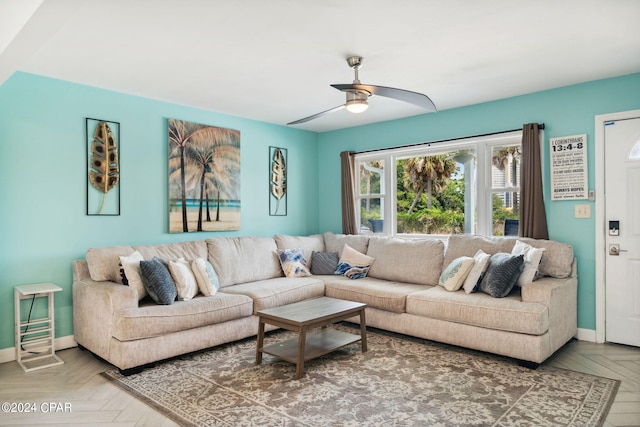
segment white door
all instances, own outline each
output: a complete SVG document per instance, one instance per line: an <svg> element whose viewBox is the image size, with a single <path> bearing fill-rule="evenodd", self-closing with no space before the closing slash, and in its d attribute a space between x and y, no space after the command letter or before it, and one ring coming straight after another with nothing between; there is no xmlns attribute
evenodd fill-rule
<svg viewBox="0 0 640 427"><path fill-rule="evenodd" d="M640 117L606 122L604 132L605 197L606 267L606 341L636 346L640 346Z"/></svg>

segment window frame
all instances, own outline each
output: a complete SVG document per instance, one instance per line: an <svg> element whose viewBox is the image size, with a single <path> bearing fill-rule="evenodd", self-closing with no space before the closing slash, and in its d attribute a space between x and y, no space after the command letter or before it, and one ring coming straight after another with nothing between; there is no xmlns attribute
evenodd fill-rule
<svg viewBox="0 0 640 427"><path fill-rule="evenodd" d="M492 188L492 151L493 147L521 145L522 131L516 130L502 133L454 139L445 141L427 142L406 146L357 153L354 158L356 169L355 175L357 192L356 197L356 207L357 229L361 230L361 203L366 197L371 199L372 195L362 195L359 184L360 174L360 163L378 160L384 160L384 191L379 195L374 195L381 200L381 216L385 220L383 226L383 234L405 238L418 238L427 236L435 238L447 238L447 235L397 233L397 226L396 189L397 161L401 159L425 156L465 149L474 149L476 154L475 178L473 196L475 200L474 212L477 227L472 233L491 236L493 231L492 196L494 192L520 191L520 187Z"/></svg>
<svg viewBox="0 0 640 427"><path fill-rule="evenodd" d="M364 153L360 154L356 154L354 161L356 170L354 179L357 181L355 187L357 191L356 198L356 208L357 230L362 230L361 215L361 211L362 201L368 199L380 199L381 209L381 219L391 218L387 209L389 203L385 203L388 198L386 190L390 188L391 180L391 174L387 173L387 157L382 157L374 153ZM375 194L362 194L360 186L360 164L370 161L380 160L381 158L384 162L383 172L384 178L380 180L380 192ZM393 232L389 230L389 223L392 221L384 221L382 234L393 235ZM395 174L395 166L394 171Z"/></svg>

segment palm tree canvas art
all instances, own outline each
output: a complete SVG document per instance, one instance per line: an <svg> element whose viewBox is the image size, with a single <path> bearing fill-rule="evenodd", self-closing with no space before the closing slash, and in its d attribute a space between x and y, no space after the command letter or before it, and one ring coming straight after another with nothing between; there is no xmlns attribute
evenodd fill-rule
<svg viewBox="0 0 640 427"><path fill-rule="evenodd" d="M240 230L240 131L173 119L168 119L169 151L169 231L173 233L186 232Z"/></svg>

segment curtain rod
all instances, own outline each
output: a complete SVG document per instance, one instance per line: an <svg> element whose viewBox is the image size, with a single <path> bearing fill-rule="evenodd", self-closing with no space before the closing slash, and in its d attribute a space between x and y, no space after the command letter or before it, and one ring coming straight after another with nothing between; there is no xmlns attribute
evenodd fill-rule
<svg viewBox="0 0 640 427"><path fill-rule="evenodd" d="M433 144L446 142L464 139L476 138L513 132L522 130L522 128L517 129L507 130L489 133L484 134L480 134L462 137L452 138L434 141L423 142L393 147L382 148L355 152L355 154L360 154L371 153L381 151L385 151L391 149L397 149L408 148L428 144ZM545 123L538 124L538 130L545 130L545 125Z"/></svg>

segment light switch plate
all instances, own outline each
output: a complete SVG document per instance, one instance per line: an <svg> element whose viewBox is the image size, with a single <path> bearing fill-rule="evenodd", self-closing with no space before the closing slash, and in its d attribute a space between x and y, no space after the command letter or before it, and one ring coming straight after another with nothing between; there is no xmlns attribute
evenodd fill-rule
<svg viewBox="0 0 640 427"><path fill-rule="evenodd" d="M574 206L574 212L575 218L580 218L582 219L591 217L591 206L587 204L579 204Z"/></svg>

